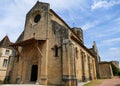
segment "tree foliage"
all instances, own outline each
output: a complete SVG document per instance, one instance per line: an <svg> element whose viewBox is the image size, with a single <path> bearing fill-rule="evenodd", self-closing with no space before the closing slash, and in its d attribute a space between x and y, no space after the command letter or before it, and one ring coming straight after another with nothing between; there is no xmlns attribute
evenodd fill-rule
<svg viewBox="0 0 120 86"><path fill-rule="evenodd" d="M117 68L112 62L111 65L114 77L115 76L119 76L120 75L120 71L119 68Z"/></svg>

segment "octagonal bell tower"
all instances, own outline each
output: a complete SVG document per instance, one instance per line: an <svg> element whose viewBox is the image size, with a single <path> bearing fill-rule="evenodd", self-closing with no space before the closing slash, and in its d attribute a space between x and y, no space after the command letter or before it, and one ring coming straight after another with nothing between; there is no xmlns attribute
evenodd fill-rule
<svg viewBox="0 0 120 86"><path fill-rule="evenodd" d="M49 24L48 25L49 18L48 14L49 10L49 4L47 3L43 3L38 1L35 5L28 13L26 16L26 19L24 31L24 36L23 40L27 40L33 38L35 38L41 40L45 40L47 37L48 26Z"/></svg>

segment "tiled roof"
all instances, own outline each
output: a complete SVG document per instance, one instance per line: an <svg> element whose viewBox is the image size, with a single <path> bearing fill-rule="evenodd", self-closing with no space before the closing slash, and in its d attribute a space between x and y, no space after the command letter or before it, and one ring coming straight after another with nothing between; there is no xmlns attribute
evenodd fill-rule
<svg viewBox="0 0 120 86"><path fill-rule="evenodd" d="M6 48L7 46L8 48L11 43L8 36L6 35L0 42L0 47L5 47Z"/></svg>

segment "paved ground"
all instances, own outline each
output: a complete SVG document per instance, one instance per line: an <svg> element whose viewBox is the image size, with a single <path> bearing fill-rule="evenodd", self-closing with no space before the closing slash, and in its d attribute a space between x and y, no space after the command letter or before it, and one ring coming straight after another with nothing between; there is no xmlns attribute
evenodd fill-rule
<svg viewBox="0 0 120 86"><path fill-rule="evenodd" d="M0 86L44 86L46 85L42 85L32 84L1 84ZM49 85L52 86L54 85Z"/></svg>
<svg viewBox="0 0 120 86"><path fill-rule="evenodd" d="M96 86L120 86L120 78L119 77L114 77L113 79L106 79L106 80L104 80L100 85L96 85ZM0 86L43 86L43 85L33 85L33 84L21 84L21 85L18 85L18 84L12 84L10 85L10 84L0 85ZM83 84L85 84L85 83L79 83L78 86L83 86ZM87 82L86 82L87 83Z"/></svg>
<svg viewBox="0 0 120 86"><path fill-rule="evenodd" d="M107 79L103 81L100 85L96 85L99 86L120 86L120 78L119 77L115 77L112 79Z"/></svg>

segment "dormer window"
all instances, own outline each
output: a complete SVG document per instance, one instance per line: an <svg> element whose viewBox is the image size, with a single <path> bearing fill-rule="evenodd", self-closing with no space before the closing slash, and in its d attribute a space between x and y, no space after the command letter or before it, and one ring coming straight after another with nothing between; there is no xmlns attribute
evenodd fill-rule
<svg viewBox="0 0 120 86"><path fill-rule="evenodd" d="M34 22L37 23L40 21L41 17L40 13L39 15L38 13L34 18Z"/></svg>

